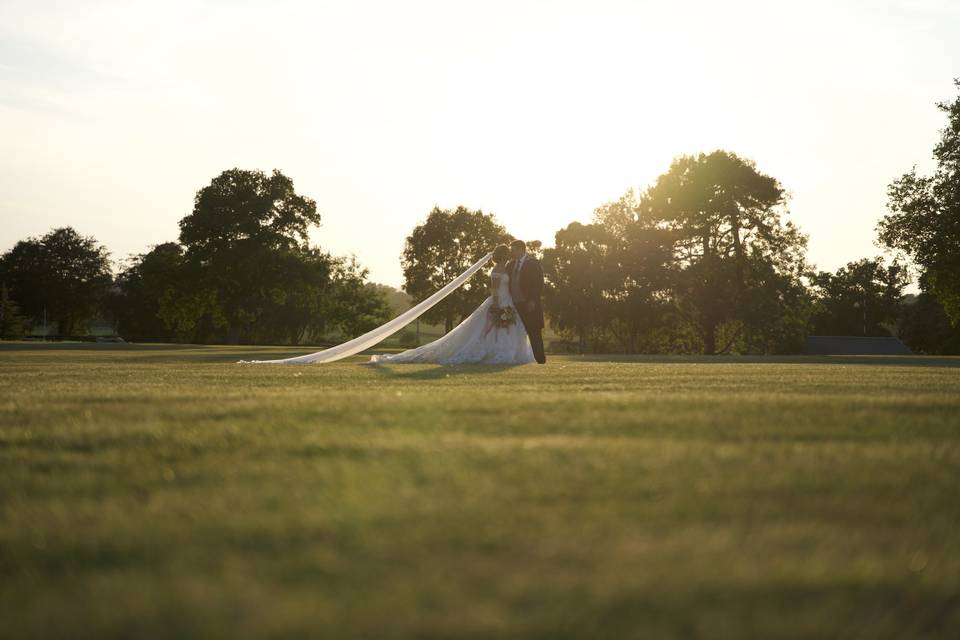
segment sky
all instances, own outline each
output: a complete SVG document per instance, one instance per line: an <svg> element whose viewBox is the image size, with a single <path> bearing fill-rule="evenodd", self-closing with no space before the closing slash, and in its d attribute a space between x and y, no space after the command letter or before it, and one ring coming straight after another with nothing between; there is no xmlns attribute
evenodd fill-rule
<svg viewBox="0 0 960 640"><path fill-rule="evenodd" d="M434 206L479 209L494 215L515 236L552 245L554 232L573 221L588 222L595 207L651 184L677 155L725 149L751 159L790 192L789 216L809 237L809 260L830 271L861 257L880 255L873 228L885 211L887 183L914 166L930 170L932 149L946 120L934 104L957 97L952 79L960 75L960 0L675 0L671 1L453 0L225 1L0 1L0 253L21 240L67 224L105 244L117 261L178 237L178 220L191 212L195 193L226 168L280 170L293 179L297 192L315 199L323 221L310 240L336 255L355 254L376 282L400 286L403 240Z"/></svg>

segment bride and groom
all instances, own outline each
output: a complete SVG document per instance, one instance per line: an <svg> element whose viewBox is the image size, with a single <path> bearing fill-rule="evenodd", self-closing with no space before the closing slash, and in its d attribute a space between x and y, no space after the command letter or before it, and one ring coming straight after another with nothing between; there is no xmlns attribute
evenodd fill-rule
<svg viewBox="0 0 960 640"><path fill-rule="evenodd" d="M542 335L544 319L541 297L544 281L541 266L535 257L526 253L526 244L520 240L514 240L510 246L500 245L493 250L492 259L495 265L490 272L490 296L469 316L450 332L433 342L401 353L372 356L371 363L508 364L546 363Z"/></svg>
<svg viewBox="0 0 960 640"><path fill-rule="evenodd" d="M544 320L541 297L544 282L542 269L535 257L527 254L525 242L516 239L510 246L500 245L432 295L385 324L346 342L315 353L281 359L240 361L244 364L311 364L336 362L357 354L378 344L414 321L463 285L492 259L495 265L490 272L490 296L469 316L450 332L434 342L396 354L376 355L369 360L373 363L510 364L545 363L542 335Z"/></svg>

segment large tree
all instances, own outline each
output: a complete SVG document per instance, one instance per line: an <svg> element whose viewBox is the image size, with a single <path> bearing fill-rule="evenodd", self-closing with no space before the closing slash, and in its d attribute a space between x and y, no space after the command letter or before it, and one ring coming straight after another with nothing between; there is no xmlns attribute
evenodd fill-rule
<svg viewBox="0 0 960 640"><path fill-rule="evenodd" d="M805 237L784 216L785 192L777 180L758 171L754 163L725 151L679 157L641 198L639 213L655 226L669 230L674 234L676 275L673 286L673 295L677 308L700 334L705 355L718 352L718 334L721 328L727 329L721 352L738 341L750 352L776 350L784 338L784 327L771 328L770 322L788 313L794 316L802 313L803 299L800 279L805 272ZM790 322L797 334L803 322Z"/></svg>
<svg viewBox="0 0 960 640"><path fill-rule="evenodd" d="M367 272L354 260L334 257L307 242L308 230L320 221L313 200L297 194L291 180L276 170L270 176L260 171L227 170L197 193L193 212L181 221L181 245L163 245L135 263L122 280L122 293L136 297L139 288L149 291L141 319L154 313L174 340L217 341L264 343L295 343L324 340L327 334L352 336L388 320L389 312L381 292L366 285Z"/></svg>
<svg viewBox="0 0 960 640"><path fill-rule="evenodd" d="M309 228L321 221L314 201L296 193L292 180L275 169L270 176L261 171L231 169L222 173L197 193L192 213L180 221L180 241L185 250L185 273L190 277L177 296L170 296L165 306L168 318L179 321L183 328L192 324L202 333L209 335L216 329L226 329L229 342L236 342L260 331L257 325L265 308L284 302L291 286L297 286L290 271L291 264L310 257L307 236Z"/></svg>
<svg viewBox="0 0 960 640"><path fill-rule="evenodd" d="M416 227L407 238L401 260L405 279L404 290L417 300L425 298L451 281L500 243L508 243L512 238L492 215L460 206L453 210L445 210L435 207L424 222ZM455 320L471 313L488 295L487 276L481 271L470 280L423 316L426 321L433 323L443 322L447 331L453 328Z"/></svg>
<svg viewBox="0 0 960 640"><path fill-rule="evenodd" d="M933 153L937 166L933 174L928 176L918 175L915 167L888 187L888 214L880 222L878 228L880 241L886 246L908 255L919 267L924 275L922 282L928 292L934 294L955 325L960 325L960 96L951 103L941 103L937 106L947 114L948 122ZM954 82L960 89L960 78Z"/></svg>
<svg viewBox="0 0 960 640"><path fill-rule="evenodd" d="M315 201L296 193L292 180L276 169L270 176L259 170L243 170L235 168L223 172L196 194L193 212L180 221L180 240L189 254L207 252L212 256L218 252L233 253L240 252L249 247L280 249L293 249L306 242L309 229L321 221Z"/></svg>
<svg viewBox="0 0 960 640"><path fill-rule="evenodd" d="M843 335L890 336L900 316L903 292L908 280L905 268L896 261L888 265L879 257L849 263L835 272L820 272L811 276L811 281L816 297L815 311L811 319L813 333L819 335Z"/></svg>
<svg viewBox="0 0 960 640"><path fill-rule="evenodd" d="M577 338L580 352L585 352L590 337L594 339L593 351L597 350L596 341L601 330L606 326L614 291L622 281L621 274L616 271L613 255L616 249L614 237L598 224L584 224L573 222L555 234L555 246L544 250L543 269L547 286L545 290L545 310L551 319L553 327L562 332L571 334Z"/></svg>
<svg viewBox="0 0 960 640"><path fill-rule="evenodd" d="M46 314L47 318L57 324L57 330L62 337L87 332L86 324L102 310L103 301L112 281L108 251L92 237L81 236L71 226L52 230L41 238L30 238L21 241L0 258L0 281L6 284L10 296L20 305L21 311L36 323Z"/></svg>

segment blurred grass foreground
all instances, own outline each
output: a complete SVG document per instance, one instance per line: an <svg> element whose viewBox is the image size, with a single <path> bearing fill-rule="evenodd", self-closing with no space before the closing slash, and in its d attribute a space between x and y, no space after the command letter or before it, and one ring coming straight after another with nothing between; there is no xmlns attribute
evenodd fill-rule
<svg viewBox="0 0 960 640"><path fill-rule="evenodd" d="M545 367L359 366L358 360L330 365L242 366L236 359L291 356L289 348L5 344L0 356L0 638L206 637L535 638L957 638L960 629L960 358L552 358Z"/></svg>

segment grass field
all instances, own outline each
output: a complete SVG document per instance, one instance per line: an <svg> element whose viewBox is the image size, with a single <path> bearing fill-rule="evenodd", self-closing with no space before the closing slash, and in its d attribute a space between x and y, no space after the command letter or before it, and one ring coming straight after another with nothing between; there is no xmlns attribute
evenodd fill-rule
<svg viewBox="0 0 960 640"><path fill-rule="evenodd" d="M357 362L308 366L241 366L236 359L291 353L284 349L10 344L0 346L0 638L182 638L186 637L367 638L953 638L960 637L960 358L701 359L553 358L546 367L358 366Z"/></svg>

